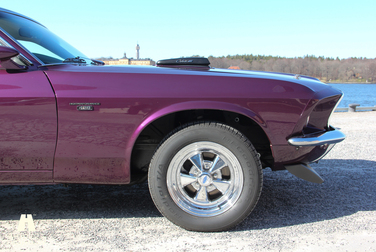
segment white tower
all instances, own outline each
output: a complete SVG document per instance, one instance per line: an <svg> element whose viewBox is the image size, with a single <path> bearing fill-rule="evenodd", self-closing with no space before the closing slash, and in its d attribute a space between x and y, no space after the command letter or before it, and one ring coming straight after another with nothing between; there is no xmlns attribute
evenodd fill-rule
<svg viewBox="0 0 376 252"><path fill-rule="evenodd" d="M137 44L136 49L136 55L137 61L139 58L139 52L140 48L139 44Z"/></svg>

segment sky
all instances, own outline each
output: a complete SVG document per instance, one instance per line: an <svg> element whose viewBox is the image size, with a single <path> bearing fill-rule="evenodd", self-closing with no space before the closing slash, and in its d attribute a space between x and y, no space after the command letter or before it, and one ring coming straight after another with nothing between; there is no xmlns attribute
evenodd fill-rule
<svg viewBox="0 0 376 252"><path fill-rule="evenodd" d="M376 1L366 0L349 1L343 0L288 1L220 0L215 1L209 0L170 1L164 0L153 1L143 0L66 0L62 1L40 0L23 0L11 1L0 0L0 7L23 14L41 23L54 33L91 58L105 57L122 58L125 52L128 58L136 57L135 45L140 44L140 57L156 60L196 55L205 56L223 56L241 54L268 55L286 57L300 57L311 55L338 58L361 57L376 58Z"/></svg>

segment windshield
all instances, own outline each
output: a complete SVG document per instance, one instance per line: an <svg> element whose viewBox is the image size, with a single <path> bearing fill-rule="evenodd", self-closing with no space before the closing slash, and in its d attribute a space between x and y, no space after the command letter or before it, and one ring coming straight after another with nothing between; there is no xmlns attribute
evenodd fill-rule
<svg viewBox="0 0 376 252"><path fill-rule="evenodd" d="M78 57L83 58L87 58L85 55L51 32L48 29L41 25L28 19L18 16L2 12L0 12L0 27L17 41L25 48L32 53L42 62L46 64L62 63L65 59Z"/></svg>

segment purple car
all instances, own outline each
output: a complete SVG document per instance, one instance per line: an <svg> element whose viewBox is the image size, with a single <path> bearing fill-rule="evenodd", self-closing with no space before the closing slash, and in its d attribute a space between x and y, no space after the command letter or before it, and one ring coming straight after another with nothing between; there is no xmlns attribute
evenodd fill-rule
<svg viewBox="0 0 376 252"><path fill-rule="evenodd" d="M127 184L140 183L147 180L153 201L161 213L174 223L188 230L203 231L218 231L230 229L247 217L255 206L261 193L263 177L262 170L268 166L273 170L287 170L298 177L312 182L323 183L322 178L308 165L321 159L334 145L345 138L344 134L329 125L329 118L342 96L342 92L311 77L290 74L214 69L206 58L187 58L163 60L158 61L157 66L104 66L102 62L90 59L55 35L37 21L11 11L0 8L0 185L77 183L92 184Z"/></svg>

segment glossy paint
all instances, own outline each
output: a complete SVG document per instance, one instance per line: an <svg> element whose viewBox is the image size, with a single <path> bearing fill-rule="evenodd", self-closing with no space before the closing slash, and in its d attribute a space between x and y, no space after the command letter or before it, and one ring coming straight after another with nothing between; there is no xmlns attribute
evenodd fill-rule
<svg viewBox="0 0 376 252"><path fill-rule="evenodd" d="M312 78L289 74L267 73L251 71L235 71L197 67L178 67L96 66L73 64L42 65L40 61L6 34L0 31L1 37L33 63L26 70L14 71L0 70L0 111L2 123L0 129L3 137L0 141L1 162L0 167L0 183L89 183L126 184L131 181L130 170L131 156L136 140L145 128L159 118L181 111L206 109L228 111L243 115L254 121L265 133L269 140L274 160L273 169L284 169L285 164L306 163L321 157L328 150L320 146L311 146L299 148L289 145L287 141L290 137L302 135L311 114L315 119L315 124L320 125L327 122L327 118L334 107L331 97L340 97L341 92ZM81 111L77 109L78 105L92 106L93 110ZM318 112L317 105L324 99L330 99L326 102Z"/></svg>
<svg viewBox="0 0 376 252"><path fill-rule="evenodd" d="M306 78L310 88L297 82L293 77L288 75L276 76L272 74L250 74L246 72L238 73L215 71L201 71L148 67L119 67L72 65L47 66L43 69L48 77L55 91L57 100L59 133L55 158L54 182L109 183L129 183L130 159L134 143L142 130L156 119L175 112L196 109L218 109L239 113L251 118L261 126L271 141L272 148L276 147L275 157L280 164L291 160L291 151L299 157L308 153L312 148L297 153L287 142L287 136L292 134L307 104L316 93L312 89L325 91L331 87ZM71 103L101 103L95 106L93 111L79 111ZM281 145L285 151L278 151ZM282 76L285 80L276 79Z"/></svg>
<svg viewBox="0 0 376 252"><path fill-rule="evenodd" d="M52 182L53 161L55 149L57 133L57 123L55 95L44 73L41 71L10 73L5 70L0 70L0 147L0 181L8 183L13 182L20 182L25 180L35 182ZM30 174L29 176L21 175L22 172ZM20 176L24 178L17 178Z"/></svg>

